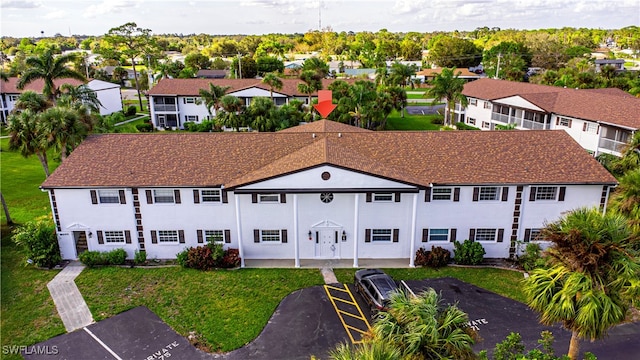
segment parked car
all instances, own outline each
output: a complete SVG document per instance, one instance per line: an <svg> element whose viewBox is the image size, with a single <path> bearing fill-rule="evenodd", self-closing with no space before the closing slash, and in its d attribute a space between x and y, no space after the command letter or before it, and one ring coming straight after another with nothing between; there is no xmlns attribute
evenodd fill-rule
<svg viewBox="0 0 640 360"><path fill-rule="evenodd" d="M382 271L377 269L364 269L356 271L354 278L356 291L362 296L369 305L373 311L383 311L387 310L391 294L399 289L398 284L388 275Z"/></svg>

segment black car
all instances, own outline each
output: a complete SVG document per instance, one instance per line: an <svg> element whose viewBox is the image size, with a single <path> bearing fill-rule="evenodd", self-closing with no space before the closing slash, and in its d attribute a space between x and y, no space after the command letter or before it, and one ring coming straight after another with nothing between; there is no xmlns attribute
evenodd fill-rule
<svg viewBox="0 0 640 360"><path fill-rule="evenodd" d="M388 275L382 271L377 269L362 269L355 272L355 284L356 290L366 301L370 306L373 311L385 311L387 308L391 294L399 289L397 283Z"/></svg>

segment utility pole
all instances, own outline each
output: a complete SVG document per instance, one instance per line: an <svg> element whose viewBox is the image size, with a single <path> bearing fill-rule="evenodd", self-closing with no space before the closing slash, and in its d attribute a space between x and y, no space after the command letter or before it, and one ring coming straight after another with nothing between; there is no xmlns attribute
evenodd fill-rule
<svg viewBox="0 0 640 360"><path fill-rule="evenodd" d="M501 53L499 53L498 56L498 60L497 64L496 73L494 79L498 79L498 76L500 68Z"/></svg>
<svg viewBox="0 0 640 360"><path fill-rule="evenodd" d="M239 76L236 77L242 79L241 64L241 55L238 51L238 62L239 72Z"/></svg>
<svg viewBox="0 0 640 360"><path fill-rule="evenodd" d="M318 30L321 31L322 31L321 22L321 8L322 4L321 0L319 0L318 3L318 7L319 23Z"/></svg>

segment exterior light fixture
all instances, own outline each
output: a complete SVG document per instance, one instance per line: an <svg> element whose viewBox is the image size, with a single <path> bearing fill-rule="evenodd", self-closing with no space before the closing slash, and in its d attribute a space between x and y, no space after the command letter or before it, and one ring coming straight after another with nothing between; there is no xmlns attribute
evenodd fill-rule
<svg viewBox="0 0 640 360"><path fill-rule="evenodd" d="M343 230L342 233L342 240L344 243L347 239L347 236L345 230Z"/></svg>
<svg viewBox="0 0 640 360"><path fill-rule="evenodd" d="M309 230L308 235L308 239L311 240L312 240L312 234L311 230Z"/></svg>

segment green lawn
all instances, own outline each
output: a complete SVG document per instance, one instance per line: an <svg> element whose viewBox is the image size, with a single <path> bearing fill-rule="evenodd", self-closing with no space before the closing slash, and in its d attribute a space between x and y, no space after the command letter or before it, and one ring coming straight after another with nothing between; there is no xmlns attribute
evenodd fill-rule
<svg viewBox="0 0 640 360"><path fill-rule="evenodd" d="M433 124L433 120L443 118L439 115L410 115L405 113L404 119L398 111L393 111L387 120L385 130L439 130L443 125Z"/></svg>

